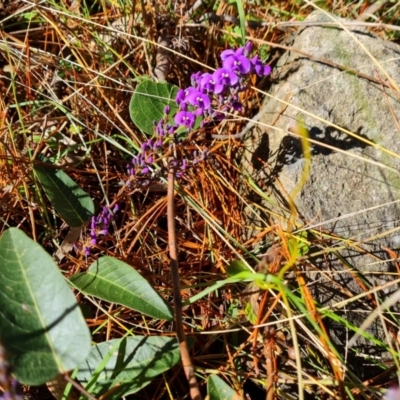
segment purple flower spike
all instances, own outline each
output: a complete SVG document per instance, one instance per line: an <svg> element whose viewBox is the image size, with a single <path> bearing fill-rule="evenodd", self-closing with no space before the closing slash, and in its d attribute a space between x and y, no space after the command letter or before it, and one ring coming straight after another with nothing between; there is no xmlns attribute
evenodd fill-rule
<svg viewBox="0 0 400 400"><path fill-rule="evenodd" d="M249 73L251 69L251 64L249 59L244 56L240 56L234 55L227 58L223 61L223 67L228 70L235 71L237 71L244 75Z"/></svg>
<svg viewBox="0 0 400 400"><path fill-rule="evenodd" d="M195 116L193 113L185 111L180 111L176 114L175 118L175 122L179 125L183 125L189 127L187 128L191 128L194 126L195 120Z"/></svg>

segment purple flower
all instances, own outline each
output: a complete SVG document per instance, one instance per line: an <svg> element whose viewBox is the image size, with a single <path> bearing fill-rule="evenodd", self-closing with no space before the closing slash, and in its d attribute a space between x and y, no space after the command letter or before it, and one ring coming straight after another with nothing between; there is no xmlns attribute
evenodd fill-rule
<svg viewBox="0 0 400 400"><path fill-rule="evenodd" d="M240 49L236 50L228 49L223 51L222 52L220 57L222 61L226 60L228 57L235 56L237 51Z"/></svg>
<svg viewBox="0 0 400 400"><path fill-rule="evenodd" d="M197 115L201 115L203 112L203 110L207 110L210 108L211 104L210 98L206 95L202 93L197 91L198 92L193 92L189 95L187 96L186 100L190 105L198 107L198 108L195 113Z"/></svg>
<svg viewBox="0 0 400 400"><path fill-rule="evenodd" d="M252 48L252 44L251 42L247 42L244 48L243 55L247 57L251 52Z"/></svg>
<svg viewBox="0 0 400 400"><path fill-rule="evenodd" d="M236 54L230 56L223 60L223 68L224 68L228 70L237 71L244 75L250 72L251 68L251 64L249 59L246 57L242 55L236 55Z"/></svg>
<svg viewBox="0 0 400 400"><path fill-rule="evenodd" d="M183 89L179 89L175 98L176 103L179 105L184 101L185 97L185 91Z"/></svg>
<svg viewBox="0 0 400 400"><path fill-rule="evenodd" d="M154 143L153 150L156 150L162 147L163 143L162 139L159 139Z"/></svg>
<svg viewBox="0 0 400 400"><path fill-rule="evenodd" d="M266 76L270 74L271 72L271 67L268 65L264 65L257 55L251 59L252 68L257 75L260 76Z"/></svg>
<svg viewBox="0 0 400 400"><path fill-rule="evenodd" d="M168 128L168 132L171 136L172 135L174 134L176 129L177 129L177 126L173 125L175 126L171 126Z"/></svg>
<svg viewBox="0 0 400 400"><path fill-rule="evenodd" d="M198 87L198 83L201 76L201 72L197 72L197 73L191 75L191 83L194 87Z"/></svg>
<svg viewBox="0 0 400 400"><path fill-rule="evenodd" d="M21 386L17 380L13 379L9 376L9 370L8 372L6 368L6 373L2 376L1 380L1 384L3 387L4 392L0 395L0 400L23 400L24 396L23 397Z"/></svg>
<svg viewBox="0 0 400 400"><path fill-rule="evenodd" d="M142 151L146 151L149 147L147 142L143 142L145 143L142 143L141 148Z"/></svg>
<svg viewBox="0 0 400 400"><path fill-rule="evenodd" d="M242 108L243 107L241 102L237 101L232 101L231 104L232 108L236 111L240 111Z"/></svg>
<svg viewBox="0 0 400 400"><path fill-rule="evenodd" d="M238 49L234 50L231 49L225 50L221 53L221 60L223 61L232 56L237 56L235 57L243 56L247 57L251 52L252 48L252 43L248 41L244 47L239 47Z"/></svg>
<svg viewBox="0 0 400 400"><path fill-rule="evenodd" d="M384 400L396 400L400 399L400 389L395 387L390 387L392 388L389 388L385 396L384 395Z"/></svg>
<svg viewBox="0 0 400 400"><path fill-rule="evenodd" d="M113 218L115 213L119 210L119 206L116 204L114 207L112 212L105 206L103 206L101 211L98 216L92 216L90 223L90 228L89 232L90 240L83 247L83 253L87 256L91 254L91 249L97 244L99 235L107 235L109 232L109 226Z"/></svg>
<svg viewBox="0 0 400 400"><path fill-rule="evenodd" d="M174 119L177 124L186 126L189 128L193 128L193 127L195 123L195 116L192 112L184 111L179 111L176 115Z"/></svg>
<svg viewBox="0 0 400 400"><path fill-rule="evenodd" d="M165 134L165 125L163 120L160 120L158 124L156 126L156 134L159 136L164 136ZM165 110L164 111L165 113Z"/></svg>
<svg viewBox="0 0 400 400"><path fill-rule="evenodd" d="M178 105L181 105L181 103L185 103L188 96L192 93L198 91L193 87L189 87L188 89L182 90L183 89L178 90L175 100Z"/></svg>
<svg viewBox="0 0 400 400"><path fill-rule="evenodd" d="M213 75L213 80L218 84L222 84L226 86L234 86L238 83L239 79L238 75L234 72L234 71L223 68L219 68L221 69L216 70Z"/></svg>
<svg viewBox="0 0 400 400"><path fill-rule="evenodd" d="M201 88L206 90L209 92L216 94L220 94L224 89L224 85L220 83L218 85L215 81L213 75L209 73L205 73L201 78L200 82L200 86Z"/></svg>

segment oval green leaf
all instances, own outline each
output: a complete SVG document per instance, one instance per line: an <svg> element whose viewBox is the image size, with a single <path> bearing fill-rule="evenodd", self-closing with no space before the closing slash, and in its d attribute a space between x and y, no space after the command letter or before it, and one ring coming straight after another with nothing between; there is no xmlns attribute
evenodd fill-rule
<svg viewBox="0 0 400 400"><path fill-rule="evenodd" d="M224 381L217 375L210 375L207 381L207 385L209 400L238 400L242 398Z"/></svg>
<svg viewBox="0 0 400 400"><path fill-rule="evenodd" d="M80 227L94 215L95 209L93 201L87 193L73 180L62 170L54 168L50 163L49 167L34 165L34 170L45 192L55 209L69 226L74 227Z"/></svg>
<svg viewBox="0 0 400 400"><path fill-rule="evenodd" d="M49 254L40 246L15 227L3 232L0 238L0 334L2 342L10 356L11 363L15 375L23 384L38 385L45 383L60 373L71 370L84 361L90 350L90 333L72 291Z"/></svg>
<svg viewBox="0 0 400 400"><path fill-rule="evenodd" d="M115 339L93 346L89 356L79 368L77 378L81 384L86 385L85 389L98 398L109 391L105 397L109 400L120 400L123 396L136 392L151 382L155 377L176 365L180 359L180 352L178 342L175 337L154 337L137 336L120 339Z"/></svg>
<svg viewBox="0 0 400 400"><path fill-rule="evenodd" d="M76 274L70 278L70 281L85 294L91 295L107 301L125 306L157 319L172 320L173 316L172 309L147 281L131 266L121 261L114 258L105 256L94 262L85 273Z"/></svg>
<svg viewBox="0 0 400 400"><path fill-rule="evenodd" d="M152 135L154 131L154 123L159 121L163 118L165 106L170 105L170 115L174 115L178 108L175 98L179 88L168 83L153 82L149 80L145 80L138 85L131 99L129 107L130 116L135 125L144 132L149 135Z"/></svg>

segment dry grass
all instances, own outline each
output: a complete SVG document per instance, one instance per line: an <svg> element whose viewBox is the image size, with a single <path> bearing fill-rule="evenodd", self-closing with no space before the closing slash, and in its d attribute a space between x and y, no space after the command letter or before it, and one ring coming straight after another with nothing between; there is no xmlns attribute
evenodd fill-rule
<svg viewBox="0 0 400 400"><path fill-rule="evenodd" d="M228 21L211 24L201 19L207 13L237 17L236 6L223 2L210 2L189 14L186 2L139 2L99 1L6 2L0 13L3 22L0 37L0 213L2 232L9 227L19 227L51 253L55 254L69 230L52 208L33 175L32 168L41 154L49 158L72 177L100 205L119 203L122 210L112 233L104 238L88 259L81 251L87 237L84 229L76 246L58 265L68 275L85 270L98 255L105 254L124 260L137 269L169 300L172 293L167 246L166 188L162 186L148 190L128 190L121 184L127 180L126 164L146 137L129 121L128 106L134 89L144 75L152 76L160 35L169 34L168 81L182 87L188 85L191 73L217 66L220 52L238 42L234 25ZM191 354L204 392L206 376L215 371L241 394L264 388L262 394L254 394L252 398L266 397L265 388L276 387L275 395L270 389L267 399L300 397L303 389L306 398L380 398L380 390L395 380L396 369L381 362L376 363L381 372L362 383L354 370L344 374L343 361L329 341L321 313L307 287L304 275L310 267L306 253L295 253L302 243L307 247L318 245L321 252L330 250L331 237L292 235L268 216L264 228L254 231L245 214L260 207L252 198L260 194L259 189L240 173L236 165L236 156L242 146L240 140L215 141L210 138L213 133L236 134L246 125L245 120L227 122L211 131L200 132L194 145L210 150L213 156L185 177L176 196L176 227L183 300L188 299L202 290L203 286L226 277L226 268L232 260L241 259L255 269L268 248L272 248L264 260L269 273L278 275L285 264L296 272L289 289L303 300L300 304L275 285L256 296L256 312L252 317L244 310L251 302L243 284L232 284L185 307L184 316L186 334L197 338ZM121 336L129 330L136 334L173 334L173 327L118 306L98 303L78 295L82 304L89 305L91 315L87 320L96 342ZM277 27L275 23L302 20L313 10L312 6L293 0L289 1L253 2L245 6L246 15L272 25L247 30L248 36L280 45L297 28L293 26ZM133 397L146 399L183 398L187 392L185 380L177 367ZM363 14L369 6L367 2L323 1L318 4L338 15L354 19ZM400 21L397 2L388 2L375 12L381 23L397 25ZM262 96L250 88L244 95L245 117L251 117L261 104ZM259 46L273 63L281 52L273 46ZM399 37L395 30L376 29L378 34L393 40ZM28 388L33 398L42 399L47 395ZM388 322L388 330L394 333L399 329ZM344 294L347 288L337 287ZM385 349L386 343L377 343Z"/></svg>

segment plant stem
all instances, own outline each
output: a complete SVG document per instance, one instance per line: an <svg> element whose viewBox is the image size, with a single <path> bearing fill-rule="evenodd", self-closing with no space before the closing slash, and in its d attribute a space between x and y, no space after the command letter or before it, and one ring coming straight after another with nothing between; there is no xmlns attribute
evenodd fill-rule
<svg viewBox="0 0 400 400"><path fill-rule="evenodd" d="M192 400L202 400L196 377L194 373L194 368L191 361L183 327L182 314L182 303L180 287L180 283L179 268L177 258L177 247L175 225L174 192L175 169L171 166L168 173L167 209L168 227L168 233L171 273L173 288L173 292L175 311L176 331L180 349L182 363L186 377L188 381L190 390L190 396Z"/></svg>

